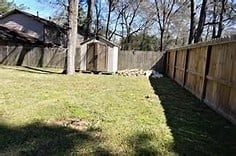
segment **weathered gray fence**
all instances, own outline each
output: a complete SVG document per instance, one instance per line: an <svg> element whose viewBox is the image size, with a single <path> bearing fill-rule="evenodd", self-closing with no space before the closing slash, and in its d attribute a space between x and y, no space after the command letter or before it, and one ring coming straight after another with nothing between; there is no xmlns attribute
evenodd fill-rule
<svg viewBox="0 0 236 156"><path fill-rule="evenodd" d="M163 61L162 56L164 55L160 52L152 51L119 51L118 60L118 70L133 69L140 69L147 70L153 68L158 69L156 70L162 71L163 67Z"/></svg>
<svg viewBox="0 0 236 156"><path fill-rule="evenodd" d="M0 46L0 64L7 65L29 66L39 67L64 68L65 62L66 53L66 49L64 48L49 48L41 47L23 46L20 45L16 46ZM76 64L75 62L76 69L79 69L80 65L79 61L80 59L80 54L78 50L77 49L76 56Z"/></svg>

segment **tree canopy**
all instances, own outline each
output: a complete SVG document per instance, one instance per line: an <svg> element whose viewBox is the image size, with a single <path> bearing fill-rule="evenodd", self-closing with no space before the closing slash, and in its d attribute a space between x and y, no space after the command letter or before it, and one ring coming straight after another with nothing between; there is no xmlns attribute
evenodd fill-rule
<svg viewBox="0 0 236 156"><path fill-rule="evenodd" d="M89 33L100 35L111 41L116 42L123 49L137 49L141 50L148 49L164 51L165 49L175 45L181 45L190 44L207 40L224 37L235 29L236 21L236 2L233 0L204 0L198 1L190 0L192 1L184 0L135 0L79 0L79 20L78 24L85 30L85 40ZM58 18L62 17L62 13L57 13L59 12L63 12L63 17L67 17L68 0L48 0L44 1L40 0L43 3L49 2L54 5L60 6L62 7L58 7L58 11L54 18ZM158 44L155 47L154 44Z"/></svg>
<svg viewBox="0 0 236 156"><path fill-rule="evenodd" d="M4 0L0 0L0 14L4 14L10 11L11 10L16 8L22 10L27 9L27 7L26 6L22 4L18 6L13 2L15 1L8 2L10 1Z"/></svg>

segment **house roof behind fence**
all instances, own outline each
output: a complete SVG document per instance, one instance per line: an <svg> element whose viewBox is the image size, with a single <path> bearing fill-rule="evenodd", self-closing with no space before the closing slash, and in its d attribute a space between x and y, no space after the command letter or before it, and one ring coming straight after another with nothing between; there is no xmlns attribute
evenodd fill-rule
<svg viewBox="0 0 236 156"><path fill-rule="evenodd" d="M27 43L32 44L43 45L44 43L36 38L33 37L25 33L18 31L14 29L12 29L0 24L0 40L5 41L19 43Z"/></svg>
<svg viewBox="0 0 236 156"><path fill-rule="evenodd" d="M32 19L37 21L47 26L56 28L64 32L66 32L66 29L55 23L46 19L42 18L38 16L36 16L32 14L16 9L13 10L7 13L0 17L0 19L2 19L7 17L13 14L22 14L26 16L31 18Z"/></svg>

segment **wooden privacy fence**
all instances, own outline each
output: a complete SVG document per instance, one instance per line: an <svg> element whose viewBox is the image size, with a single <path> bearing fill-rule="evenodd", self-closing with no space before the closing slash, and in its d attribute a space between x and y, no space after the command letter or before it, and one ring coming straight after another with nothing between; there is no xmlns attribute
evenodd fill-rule
<svg viewBox="0 0 236 156"><path fill-rule="evenodd" d="M191 46L168 50L166 53L166 71L167 75L188 90L205 103L210 107L228 119L236 125L236 40L233 41L227 41L219 43L210 43L194 45Z"/></svg>
<svg viewBox="0 0 236 156"><path fill-rule="evenodd" d="M134 51L130 50L132 51L119 51L118 56L118 70L133 69L140 69L147 70L153 68L157 69L158 71L162 71L163 69L163 53L155 51Z"/></svg>
<svg viewBox="0 0 236 156"><path fill-rule="evenodd" d="M60 68L64 68L65 64L66 50L65 48L50 48L20 45L0 45L0 64L7 65L31 66L36 67L41 67ZM133 69L141 69L146 70L154 68L159 71L163 71L163 60L162 58L163 54L159 52L149 51L118 51L118 70ZM80 58L80 51L81 50L77 49L75 60L75 66L76 70L80 70L81 59Z"/></svg>
<svg viewBox="0 0 236 156"><path fill-rule="evenodd" d="M66 50L65 48L49 48L41 47L27 46L17 45L13 45L11 46L0 46L0 64L7 65L29 66L38 67L62 68L64 68L65 64ZM76 56L75 60L80 60L80 54L78 49L77 48ZM76 61L75 64L76 69L79 69L80 66L79 61Z"/></svg>

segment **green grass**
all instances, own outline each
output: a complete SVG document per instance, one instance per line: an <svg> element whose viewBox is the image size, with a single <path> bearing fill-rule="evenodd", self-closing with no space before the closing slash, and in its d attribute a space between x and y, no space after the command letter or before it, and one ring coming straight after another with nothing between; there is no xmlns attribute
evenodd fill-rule
<svg viewBox="0 0 236 156"><path fill-rule="evenodd" d="M204 105L200 104L197 99L174 83L166 78L149 80L145 77L122 77L114 75L104 75L78 74L71 76L60 75L58 70L33 68L13 67L0 66L0 154L11 155L57 155L80 154L109 155L115 154L130 155L188 155L192 154L215 155L220 155L224 154L233 155L236 151L236 128ZM83 119L89 123L89 127L85 130L77 130L67 126L53 124L51 123L70 118Z"/></svg>

